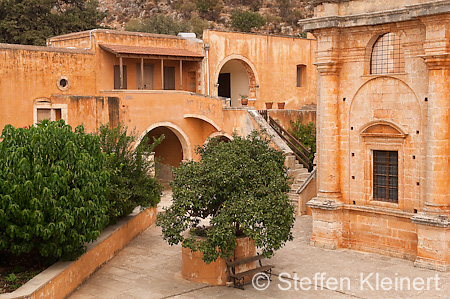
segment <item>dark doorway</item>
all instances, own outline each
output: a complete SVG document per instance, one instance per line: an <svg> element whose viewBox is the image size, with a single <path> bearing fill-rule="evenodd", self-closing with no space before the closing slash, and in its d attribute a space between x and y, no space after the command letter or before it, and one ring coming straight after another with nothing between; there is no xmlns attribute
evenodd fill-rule
<svg viewBox="0 0 450 299"><path fill-rule="evenodd" d="M230 77L230 73L221 73L219 74L218 83L219 84L218 91L218 96L227 98L231 98L231 90Z"/></svg>
<svg viewBox="0 0 450 299"><path fill-rule="evenodd" d="M164 90L175 90L175 68L173 67L164 67Z"/></svg>

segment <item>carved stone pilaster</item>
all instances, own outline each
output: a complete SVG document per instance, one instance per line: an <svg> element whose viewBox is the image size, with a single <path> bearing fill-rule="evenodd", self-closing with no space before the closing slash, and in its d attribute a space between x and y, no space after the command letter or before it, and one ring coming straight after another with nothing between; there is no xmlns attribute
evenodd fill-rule
<svg viewBox="0 0 450 299"><path fill-rule="evenodd" d="M446 53L444 54L424 55L418 56L422 58L423 58L429 70L437 70L450 69L450 53Z"/></svg>

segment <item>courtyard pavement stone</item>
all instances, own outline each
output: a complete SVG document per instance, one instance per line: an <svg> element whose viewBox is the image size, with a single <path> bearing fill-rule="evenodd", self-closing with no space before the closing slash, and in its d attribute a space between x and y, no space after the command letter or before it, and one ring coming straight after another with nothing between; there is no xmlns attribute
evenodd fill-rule
<svg viewBox="0 0 450 299"><path fill-rule="evenodd" d="M271 282L265 290L258 290L250 284L245 285L245 290L224 286L211 286L186 280L181 277L181 245L170 246L162 239L160 228L153 225L142 233L131 242L110 261L97 271L68 298L73 299L126 298L254 298L281 298L285 299L296 298L447 298L450 291L450 274L414 267L413 262L381 255L344 249L328 250L310 246L312 216L297 216L293 232L294 240L278 251L270 261L264 261L275 266ZM165 190L160 206L169 206L171 201L171 193ZM412 283L416 280L416 290ZM436 286L436 274L439 279ZM431 282L427 288L427 279Z"/></svg>

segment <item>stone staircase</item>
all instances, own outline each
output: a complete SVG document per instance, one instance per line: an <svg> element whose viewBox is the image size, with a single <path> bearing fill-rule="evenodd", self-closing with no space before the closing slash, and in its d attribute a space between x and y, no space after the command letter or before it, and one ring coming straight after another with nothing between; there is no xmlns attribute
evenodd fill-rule
<svg viewBox="0 0 450 299"><path fill-rule="evenodd" d="M285 164L288 168L289 175L293 180L293 184L291 185L291 189L288 194L292 204L295 206L295 214L302 214L306 213L306 202L311 198L311 191L315 193L315 179L314 182L314 186L309 184L315 175L315 169L311 174L305 166L299 162L299 155L293 152L293 151L286 142L286 139L281 136L279 132L273 128L263 115L252 107L249 107L247 111L251 118L258 124L260 128L266 130L266 131L277 148L283 152L286 158ZM300 194L296 191L301 187ZM270 119L273 123L273 119L267 118Z"/></svg>
<svg viewBox="0 0 450 299"><path fill-rule="evenodd" d="M303 184L308 178L310 174L306 168L296 160L295 160L294 164L289 170L289 176L293 179L293 183L290 190L288 194L291 202L296 208L296 211L299 211L299 195L297 191Z"/></svg>

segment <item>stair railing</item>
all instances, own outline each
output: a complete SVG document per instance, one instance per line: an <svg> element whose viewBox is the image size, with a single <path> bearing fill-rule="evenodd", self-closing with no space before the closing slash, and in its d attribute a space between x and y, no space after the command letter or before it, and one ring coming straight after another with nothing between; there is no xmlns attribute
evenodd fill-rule
<svg viewBox="0 0 450 299"><path fill-rule="evenodd" d="M278 134L289 146L293 151L296 158L304 167L308 169L308 171L312 171L313 167L313 163L309 158L310 150L304 146L301 142L286 130L277 122L271 117L267 115L265 118L269 124Z"/></svg>

